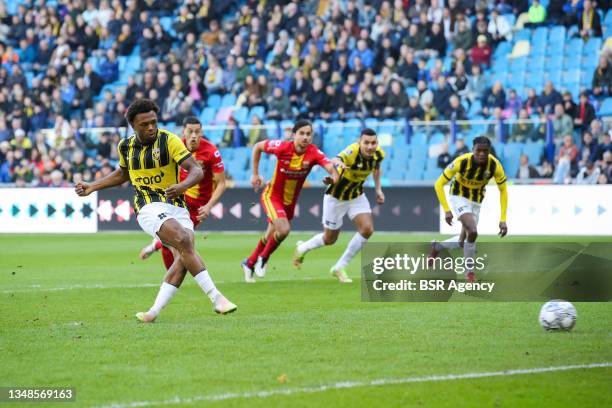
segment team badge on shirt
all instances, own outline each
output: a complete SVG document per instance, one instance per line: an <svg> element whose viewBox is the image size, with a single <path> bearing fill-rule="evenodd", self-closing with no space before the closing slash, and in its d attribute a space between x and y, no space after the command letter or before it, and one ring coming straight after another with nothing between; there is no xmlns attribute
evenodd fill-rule
<svg viewBox="0 0 612 408"><path fill-rule="evenodd" d="M152 155L154 160L158 161L160 157L160 149L158 148L156 148L152 150Z"/></svg>
<svg viewBox="0 0 612 408"><path fill-rule="evenodd" d="M491 176L491 172L488 170L487 169L484 173L484 178L490 178Z"/></svg>
<svg viewBox="0 0 612 408"><path fill-rule="evenodd" d="M310 161L303 161L302 163L304 168L306 168L310 167Z"/></svg>

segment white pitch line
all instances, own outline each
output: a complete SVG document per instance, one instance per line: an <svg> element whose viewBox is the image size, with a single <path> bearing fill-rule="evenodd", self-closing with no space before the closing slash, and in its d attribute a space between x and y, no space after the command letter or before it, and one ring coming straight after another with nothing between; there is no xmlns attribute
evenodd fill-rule
<svg viewBox="0 0 612 408"><path fill-rule="evenodd" d="M203 401L219 401L243 398L265 398L280 395L291 395L301 393L318 393L330 390L347 389L363 387L428 382L437 382L505 376L523 375L572 370L612 367L611 361L598 363L571 365L509 370L489 372L481 372L458 374L437 375L399 378L386 378L367 381L344 381L312 387L291 388L267 390L253 392L214 394L183 398L176 396L170 399L159 401L139 401L119 403L95 407L93 408L129 408L144 407L154 405L165 405L188 404Z"/></svg>
<svg viewBox="0 0 612 408"><path fill-rule="evenodd" d="M115 289L138 288L159 287L161 283L144 283L142 284L110 285L102 284L79 284L54 287L47 287L39 285L32 285L30 286L11 289L3 289L0 293L5 294L36 292L48 292L72 290L85 289ZM265 278L260 281L261 283L270 282L306 281L323 280L326 278L310 277L302 277L300 278ZM244 283L241 281L214 281L217 284Z"/></svg>

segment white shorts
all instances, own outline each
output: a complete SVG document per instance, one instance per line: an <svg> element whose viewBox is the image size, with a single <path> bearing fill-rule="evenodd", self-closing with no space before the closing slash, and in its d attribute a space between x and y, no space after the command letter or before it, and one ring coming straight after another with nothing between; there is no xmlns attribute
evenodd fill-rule
<svg viewBox="0 0 612 408"><path fill-rule="evenodd" d="M139 212L137 218L138 223L144 231L155 238L158 238L157 233L165 221L171 218L176 219L183 227L192 231L194 230L193 222L191 220L187 209L170 204L161 202L152 202L142 207Z"/></svg>
<svg viewBox="0 0 612 408"><path fill-rule="evenodd" d="M472 201L462 196L450 195L449 198L449 203L452 211L457 219L464 214L468 213L472 213L475 217L477 223L479 219L479 215L481 204Z"/></svg>
<svg viewBox="0 0 612 408"><path fill-rule="evenodd" d="M348 213L348 217L352 220L359 214L366 213L371 213L371 208L368 200L364 194L347 201L339 200L329 194L325 194L323 202L323 214L322 221L324 228L332 230L337 230L342 227L344 215Z"/></svg>

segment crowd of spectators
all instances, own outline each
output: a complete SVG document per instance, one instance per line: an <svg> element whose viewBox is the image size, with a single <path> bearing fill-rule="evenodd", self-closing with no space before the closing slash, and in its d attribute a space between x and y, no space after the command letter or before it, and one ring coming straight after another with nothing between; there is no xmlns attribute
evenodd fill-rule
<svg viewBox="0 0 612 408"><path fill-rule="evenodd" d="M51 175L59 169L64 183L105 175L116 162L115 146L120 135L113 129L126 126L124 115L128 102L141 97L152 98L161 108L160 121L179 125L186 116L200 113L211 94L235 94L237 107L264 106L266 116L252 118L255 124L271 119L282 120L301 116L329 120L359 118L406 118L412 120L467 119L470 106L478 100L483 105L479 115L492 119L554 117L555 135L591 131L594 118L593 100L609 95L612 89L612 67L607 53L602 55L592 80L592 88L575 103L570 94L561 94L549 81L541 92L530 88L522 100L516 90L505 89L499 81L489 86L486 76L496 44L512 38L513 29L504 13L515 14L518 25L579 24L581 37L602 35L597 9L607 9L607 4L594 6L589 0L550 1L548 13L534 0L530 6L526 0L471 1L467 0L356 0L298 1L276 0L222 1L198 0L59 0L50 7L43 1L21 3L11 15L3 1L0 5L0 182L36 185L55 185ZM509 141L540 140L546 131L542 125L520 124L504 130ZM249 145L267 136L263 130L249 130L224 133L223 143L229 146ZM120 84L119 57L137 55L141 58L140 70ZM162 22L171 16L171 28ZM494 126L489 131L496 135L500 130ZM109 131L90 132L95 127ZM563 2L562 13L555 13ZM230 124L240 125L231 117Z"/></svg>

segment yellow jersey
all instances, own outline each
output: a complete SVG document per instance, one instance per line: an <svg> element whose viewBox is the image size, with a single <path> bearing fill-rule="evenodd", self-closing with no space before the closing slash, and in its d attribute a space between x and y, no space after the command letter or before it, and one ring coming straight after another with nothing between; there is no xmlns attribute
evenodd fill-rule
<svg viewBox="0 0 612 408"><path fill-rule="evenodd" d="M450 194L464 197L473 202L481 203L484 197L485 191L485 187L489 182L491 178L494 178L498 185L505 183L507 178L501 164L497 158L490 154L486 165L482 166L477 165L474 160L473 153L467 153L458 157L445 168L442 174L449 181L451 181L450 190Z"/></svg>
<svg viewBox="0 0 612 408"><path fill-rule="evenodd" d="M345 164L346 168L339 170L340 177L337 183L330 185L325 192L339 200L345 201L351 200L363 194L363 185L367 178L375 169L379 169L385 155L380 145L370 159L364 159L360 153L360 148L358 142L348 146L336 156Z"/></svg>

